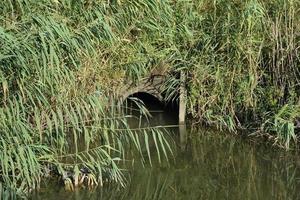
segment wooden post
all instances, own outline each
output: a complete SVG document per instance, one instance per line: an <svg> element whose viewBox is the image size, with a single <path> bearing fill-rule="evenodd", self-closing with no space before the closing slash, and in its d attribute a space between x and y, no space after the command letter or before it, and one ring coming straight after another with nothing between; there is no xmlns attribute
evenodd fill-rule
<svg viewBox="0 0 300 200"><path fill-rule="evenodd" d="M180 75L180 89L179 106L179 124L181 124L185 123L186 109L186 100L187 96L186 91L186 76L184 72L181 72Z"/></svg>

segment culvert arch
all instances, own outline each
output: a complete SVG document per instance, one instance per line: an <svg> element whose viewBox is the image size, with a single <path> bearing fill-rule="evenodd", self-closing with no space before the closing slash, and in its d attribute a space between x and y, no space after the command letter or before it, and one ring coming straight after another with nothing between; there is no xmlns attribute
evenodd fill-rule
<svg viewBox="0 0 300 200"><path fill-rule="evenodd" d="M146 93L156 98L161 102L164 104L166 103L164 98L163 95L165 85L166 77L164 76L152 76L145 78L140 81L139 82L134 84L130 83L121 88L119 92L119 98L121 103L122 103L129 97L135 94L140 93ZM181 83L179 93L179 106L178 110L179 116L179 123L184 123L185 121L186 109L186 95L185 80L185 76L182 72L180 75L180 79Z"/></svg>

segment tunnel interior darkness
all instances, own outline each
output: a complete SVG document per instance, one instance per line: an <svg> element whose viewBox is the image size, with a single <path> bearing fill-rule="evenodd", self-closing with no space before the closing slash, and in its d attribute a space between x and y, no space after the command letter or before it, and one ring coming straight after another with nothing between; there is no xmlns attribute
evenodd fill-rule
<svg viewBox="0 0 300 200"><path fill-rule="evenodd" d="M171 112L178 115L179 110L179 106L178 101L161 102L159 99L152 95L145 92L137 92L139 93L135 93L129 96L127 100L127 105L133 107L135 106L135 103L130 99L135 98L136 98L142 101L145 105L145 106L149 111L154 110L162 110L165 112Z"/></svg>

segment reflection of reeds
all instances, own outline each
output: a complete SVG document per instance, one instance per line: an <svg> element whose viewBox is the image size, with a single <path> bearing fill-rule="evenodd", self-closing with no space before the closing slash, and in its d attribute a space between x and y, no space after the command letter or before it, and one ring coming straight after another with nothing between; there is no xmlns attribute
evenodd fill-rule
<svg viewBox="0 0 300 200"><path fill-rule="evenodd" d="M262 147L248 143L238 138L218 133L212 130L196 129L189 136L188 149L183 153L180 149L175 156L176 161L170 165L165 163L158 164L157 160L154 155L152 166L142 166L137 163L133 170L130 166L131 178L126 188L120 188L114 185L110 185L102 188L96 191L87 191L81 190L76 197L80 199L96 199L100 197L104 199L196 199L284 199L299 199L298 189L299 185L299 170L294 162L294 158L289 154L271 151L266 147Z"/></svg>
<svg viewBox="0 0 300 200"><path fill-rule="evenodd" d="M155 185L163 190L161 199L169 198L186 199L249 199L273 199L274 197L280 199L298 199L297 185L299 188L299 182L297 178L299 171L292 158L288 155L279 160L278 159L281 155L269 151L265 148L261 149L260 147L252 146L239 139L205 130L198 129L193 131L190 137L188 153L181 156L177 155L176 159L182 160L166 171L160 171L162 179L151 178L153 184L158 180L163 180ZM155 194L155 186L152 186L152 194ZM161 187L160 185L167 182L167 186ZM154 169L152 174L159 174ZM175 188L175 192L168 188ZM147 181L150 177L144 179Z"/></svg>

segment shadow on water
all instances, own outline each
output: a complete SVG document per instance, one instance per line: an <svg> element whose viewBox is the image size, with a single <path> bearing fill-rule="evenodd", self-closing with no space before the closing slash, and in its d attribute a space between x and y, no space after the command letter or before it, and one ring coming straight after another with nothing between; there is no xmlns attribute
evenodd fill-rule
<svg viewBox="0 0 300 200"><path fill-rule="evenodd" d="M182 127L170 129L171 137L176 142L170 143L173 145L175 161L158 163L154 153L153 158L152 166L146 165L143 166L140 162L136 162L128 168L131 177L126 187L122 188L114 185L109 185L91 190L78 188L75 192L67 192L54 181L47 182L47 186L44 186L38 193L33 195L33 199L122 199L126 200L179 199L234 199L238 200L243 199L299 199L300 195L299 191L300 185L300 160L297 154L274 150L268 146L252 144L241 139L215 130L198 127L194 128L180 126ZM138 117L128 123L134 128L137 124L165 125L177 124L177 115L171 112L162 105L155 103L154 105L149 102L148 109L157 111L151 112L152 116L149 121Z"/></svg>

